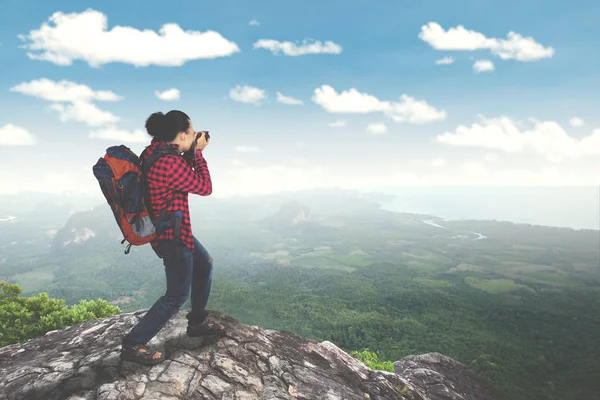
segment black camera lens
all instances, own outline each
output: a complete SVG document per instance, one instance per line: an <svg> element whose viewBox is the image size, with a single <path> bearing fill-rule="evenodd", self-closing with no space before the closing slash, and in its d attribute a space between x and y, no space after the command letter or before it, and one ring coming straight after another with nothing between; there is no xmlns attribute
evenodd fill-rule
<svg viewBox="0 0 600 400"><path fill-rule="evenodd" d="M197 140L201 137L202 133L203 132L205 133L205 138L206 140L210 139L210 136L208 131L201 131L199 132L198 132L196 136L196 140Z"/></svg>

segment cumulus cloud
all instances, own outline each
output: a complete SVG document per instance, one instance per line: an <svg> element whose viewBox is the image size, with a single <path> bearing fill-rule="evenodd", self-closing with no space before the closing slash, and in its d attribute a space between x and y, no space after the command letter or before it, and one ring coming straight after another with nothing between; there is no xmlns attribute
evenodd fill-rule
<svg viewBox="0 0 600 400"><path fill-rule="evenodd" d="M138 29L128 26L115 26L108 30L108 20L106 15L92 8L80 13L70 13L56 12L49 17L48 21L43 23L39 29L30 31L28 35L18 35L24 43L23 47L29 50L27 54L30 59L47 61L62 66L70 65L77 60L85 61L94 68L110 63L126 63L138 67L155 66L180 66L192 60L203 59L212 59L231 55L240 51L239 47L233 42L226 39L217 32L209 30L204 32L182 29L179 25L172 23L165 24L156 32L149 29Z"/></svg>
<svg viewBox="0 0 600 400"><path fill-rule="evenodd" d="M313 102L319 105L327 111L331 113L364 113L381 112L385 110L386 104L374 96L360 92L353 88L344 91L338 94L334 88L328 85L322 85L321 87L314 90Z"/></svg>
<svg viewBox="0 0 600 400"><path fill-rule="evenodd" d="M43 99L53 103L48 108L59 113L59 118L62 122L73 121L83 122L91 126L98 126L116 122L120 119L112 113L99 109L92 101L106 101L113 102L122 100L124 98L110 91L96 91L85 85L65 80L56 81L44 78L22 83L10 88L10 92L15 92Z"/></svg>
<svg viewBox="0 0 600 400"><path fill-rule="evenodd" d="M147 133L139 129L132 131L117 128L117 127L112 126L105 128L91 131L89 135L90 138L119 141L128 142L139 143L143 143L148 142L150 137Z"/></svg>
<svg viewBox="0 0 600 400"><path fill-rule="evenodd" d="M347 126L347 121L343 120L338 120L333 122L332 122L327 125L330 127L335 128L339 128Z"/></svg>
<svg viewBox="0 0 600 400"><path fill-rule="evenodd" d="M587 155L600 155L600 129L595 130L592 134L581 139L577 139L568 135L566 131L557 123L553 121L534 121L533 126L525 129L522 124L514 121L507 117L501 117L487 119L481 116L481 122L472 124L470 127L461 125L453 132L447 132L436 137L437 141L448 145L464 147L474 147L499 150L508 153L535 153L545 156L549 161L554 162L577 158Z"/></svg>
<svg viewBox="0 0 600 400"><path fill-rule="evenodd" d="M54 103L49 106L50 109L58 112L60 121L64 122L73 121L81 122L91 126L100 126L117 122L121 119L110 112L99 109L95 104L86 102L74 102L70 104L66 104Z"/></svg>
<svg viewBox="0 0 600 400"><path fill-rule="evenodd" d="M37 143L37 138L26 129L22 127L15 125L9 123L4 125L5 126L0 127L0 146L26 146L33 145Z"/></svg>
<svg viewBox="0 0 600 400"><path fill-rule="evenodd" d="M473 70L476 72L489 72L494 71L495 68L493 62L489 60L477 60L473 65Z"/></svg>
<svg viewBox="0 0 600 400"><path fill-rule="evenodd" d="M584 120L578 117L574 117L570 119L569 124L574 127L580 127L584 125Z"/></svg>
<svg viewBox="0 0 600 400"><path fill-rule="evenodd" d="M85 85L65 80L57 81L53 81L49 79L44 78L22 83L10 88L10 91L32 96L55 102L72 102L85 101L87 102L95 100L104 101L118 101L124 98L110 91L96 91Z"/></svg>
<svg viewBox="0 0 600 400"><path fill-rule="evenodd" d="M294 105L304 105L303 101L296 99L292 97L285 96L279 92L276 93L277 97L277 101L283 104Z"/></svg>
<svg viewBox="0 0 600 400"><path fill-rule="evenodd" d="M245 146L241 145L243 146L238 146L234 149L238 152L244 153L253 152L257 152L260 150L256 147L252 146Z"/></svg>
<svg viewBox="0 0 600 400"><path fill-rule="evenodd" d="M454 63L455 61L456 60L452 57L444 57L444 58L436 60L435 64L436 63L438 65L449 65Z"/></svg>
<svg viewBox="0 0 600 400"><path fill-rule="evenodd" d="M157 97L162 100L167 101L172 101L179 100L180 98L180 92L181 91L176 88L172 88L162 92L156 91L155 92L156 97Z"/></svg>
<svg viewBox="0 0 600 400"><path fill-rule="evenodd" d="M244 85L236 85L236 87L232 88L229 93L230 98L236 101L244 103L254 103L258 104L262 100L266 98L265 90L250 86Z"/></svg>
<svg viewBox="0 0 600 400"><path fill-rule="evenodd" d="M380 112L397 122L404 122L414 124L422 124L440 121L446 119L446 112L438 110L423 100L417 100L405 94L402 95L399 102L383 101L372 95L360 92L354 88L337 93L335 89L328 85L322 85L321 87L314 90L313 102L314 102L330 113L369 113Z"/></svg>
<svg viewBox="0 0 600 400"><path fill-rule="evenodd" d="M249 24L251 26L259 26L260 24L258 20L254 19L250 21Z"/></svg>
<svg viewBox="0 0 600 400"><path fill-rule="evenodd" d="M388 132L387 126L385 124L381 123L372 123L374 124L369 124L366 129L368 133L372 134L373 135L377 135L384 134Z"/></svg>
<svg viewBox="0 0 600 400"><path fill-rule="evenodd" d="M423 25L418 37L432 46L435 50L460 50L464 51L487 50L504 60L511 59L522 61L537 61L547 58L551 58L555 52L552 47L545 47L536 41L531 37L524 37L517 33L510 31L507 35L507 39L489 38L479 32L465 29L462 25L450 28L446 31L437 22L430 22L426 25Z"/></svg>
<svg viewBox="0 0 600 400"><path fill-rule="evenodd" d="M254 43L254 49L265 49L270 51L274 54L282 53L287 56L297 56L313 54L339 54L343 51L341 46L331 41L327 41L323 42L310 40L306 39L301 42L295 42L285 41L281 42L276 40L268 39L261 39Z"/></svg>

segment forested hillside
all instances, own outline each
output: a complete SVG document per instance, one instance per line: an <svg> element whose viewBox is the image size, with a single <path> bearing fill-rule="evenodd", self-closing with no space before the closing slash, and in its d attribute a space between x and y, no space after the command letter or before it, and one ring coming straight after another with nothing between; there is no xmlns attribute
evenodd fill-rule
<svg viewBox="0 0 600 400"><path fill-rule="evenodd" d="M379 353L379 359L393 361L408 355L438 351L477 370L512 399L590 399L600 391L600 359L597 330L600 325L600 311L598 231L522 225L496 221L450 221L432 216L386 212L369 202L346 196L337 211L334 202L280 199L279 203L258 201L242 212L238 204L213 202L191 210L197 236L216 260L209 308L221 310L246 323L291 331L316 340L330 340L349 352L366 349ZM74 215L56 227L51 221L30 234L30 240L10 244L4 241L0 249L2 274L9 282L21 285L26 296L44 292L73 306L83 299L103 298L127 312L149 307L165 290L164 267L148 247L135 248L125 256L106 205ZM3 224L5 237L21 238L18 223Z"/></svg>

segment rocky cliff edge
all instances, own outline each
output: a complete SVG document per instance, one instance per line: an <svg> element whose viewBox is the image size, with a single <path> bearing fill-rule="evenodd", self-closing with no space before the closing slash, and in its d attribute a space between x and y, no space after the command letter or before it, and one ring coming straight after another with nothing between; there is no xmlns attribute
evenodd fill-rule
<svg viewBox="0 0 600 400"><path fill-rule="evenodd" d="M396 373L372 370L330 342L317 343L294 334L243 324L227 315L211 311L211 315L227 327L229 333L224 337L188 338L185 333L187 321L182 309L149 344L158 346L167 356L164 362L154 366L145 366L119 360L120 339L140 319L147 309L103 319L87 322L46 334L22 344L15 344L0 348L0 398L10 400L40 399L47 400L175 400L216 399L227 400L274 399L383 400L496 400L502 398L481 379L461 364L438 353L410 356L394 363Z"/></svg>

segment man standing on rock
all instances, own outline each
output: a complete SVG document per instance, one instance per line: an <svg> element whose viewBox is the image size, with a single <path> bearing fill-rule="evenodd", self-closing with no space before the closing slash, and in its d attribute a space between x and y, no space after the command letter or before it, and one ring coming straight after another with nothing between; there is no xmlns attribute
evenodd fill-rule
<svg viewBox="0 0 600 400"><path fill-rule="evenodd" d="M189 117L181 111L174 110L164 114L158 112L151 115L146 122L146 130L153 139L140 158L142 163L150 157L154 151L169 150L151 165L146 173L148 196L154 217L158 217L162 212L174 214L177 222L174 228L168 229L151 243L153 250L164 263L166 275L166 294L160 297L143 317L122 340L121 359L149 365L158 364L164 360L164 355L146 345L180 309L187 301L191 289L191 311L187 315L188 323L187 336L225 335L224 327L209 319L205 308L209 297L212 279L212 258L201 244L192 234L188 198L189 193L205 196L212 194L212 182L203 151L209 142L205 132L196 133Z"/></svg>

